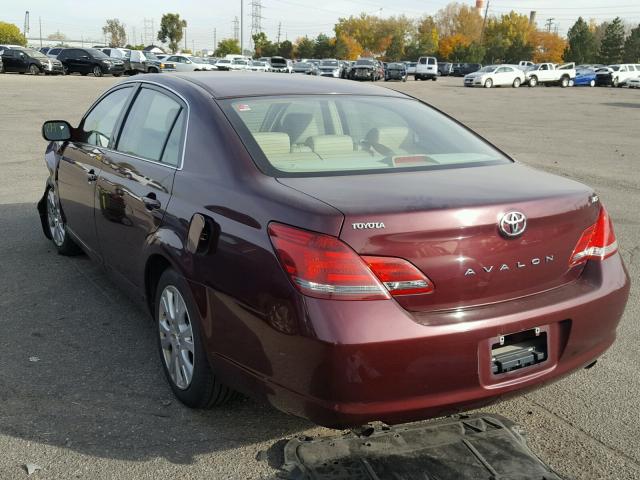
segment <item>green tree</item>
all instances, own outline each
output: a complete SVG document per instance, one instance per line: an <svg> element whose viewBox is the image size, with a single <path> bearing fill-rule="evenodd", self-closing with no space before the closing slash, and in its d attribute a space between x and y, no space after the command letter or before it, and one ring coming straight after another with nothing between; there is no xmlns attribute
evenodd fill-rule
<svg viewBox="0 0 640 480"><path fill-rule="evenodd" d="M477 42L472 42L468 45L461 44L455 47L452 52L451 57L457 62L474 63L481 63L484 57L485 57L486 51L483 45L476 41Z"/></svg>
<svg viewBox="0 0 640 480"><path fill-rule="evenodd" d="M131 44L126 44L124 48L132 50L145 50L143 49L147 46L144 44L133 45Z"/></svg>
<svg viewBox="0 0 640 480"><path fill-rule="evenodd" d="M252 38L254 45L255 53L255 57L257 58L265 56L272 56L271 52L273 48L272 42L268 40L267 36L264 32L260 32L253 35Z"/></svg>
<svg viewBox="0 0 640 480"><path fill-rule="evenodd" d="M600 47L599 58L599 63L612 64L618 63L622 62L625 37L624 26L620 17L616 17L612 22L607 24Z"/></svg>
<svg viewBox="0 0 640 480"><path fill-rule="evenodd" d="M118 19L107 19L105 25L102 29L104 34L109 36L109 47L115 48L124 46L127 42L126 32L125 25L121 23Z"/></svg>
<svg viewBox="0 0 640 480"><path fill-rule="evenodd" d="M224 39L218 42L217 50L214 52L214 56L219 57L223 57L228 54L240 54L241 52L240 46L238 40L229 38L230 39Z"/></svg>
<svg viewBox="0 0 640 480"><path fill-rule="evenodd" d="M335 40L330 38L324 34L320 34L315 38L314 53L314 57L319 59L326 58L331 58L335 57L336 51L335 44Z"/></svg>
<svg viewBox="0 0 640 480"><path fill-rule="evenodd" d="M640 62L640 23L637 27L632 29L624 44L624 48L623 61L627 63L635 63Z"/></svg>
<svg viewBox="0 0 640 480"><path fill-rule="evenodd" d="M518 52L522 47L531 44L531 37L535 30L533 26L530 24L528 16L511 11L509 14L502 15L498 18L494 17L489 19L485 28L484 41L484 46L487 52L485 58L485 62L490 63L497 63L501 61L506 61L507 56L512 56L516 53L527 53L526 51ZM530 55L518 58L517 61L522 60L529 60L532 56Z"/></svg>
<svg viewBox="0 0 640 480"><path fill-rule="evenodd" d="M160 29L158 32L157 39L164 43L168 42L169 48L173 54L179 49L179 43L182 39L184 34L184 30L187 26L187 22L185 20L181 19L179 14L167 13L162 16L161 20Z"/></svg>
<svg viewBox="0 0 640 480"><path fill-rule="evenodd" d="M297 53L297 57L302 58L312 58L314 54L315 50L315 41L305 36L300 38L296 41L295 49Z"/></svg>
<svg viewBox="0 0 640 480"><path fill-rule="evenodd" d="M14 44L26 46L26 39L17 26L13 24L5 22L0 22L0 43L7 44Z"/></svg>
<svg viewBox="0 0 640 480"><path fill-rule="evenodd" d="M292 42L288 40L283 40L277 47L277 55L290 59L293 57L293 52L294 48Z"/></svg>
<svg viewBox="0 0 640 480"><path fill-rule="evenodd" d="M564 58L568 61L572 61L579 64L584 63L594 63L596 60L598 49L595 36L591 30L588 23L580 16L573 26L569 30L567 35L568 45L564 54Z"/></svg>

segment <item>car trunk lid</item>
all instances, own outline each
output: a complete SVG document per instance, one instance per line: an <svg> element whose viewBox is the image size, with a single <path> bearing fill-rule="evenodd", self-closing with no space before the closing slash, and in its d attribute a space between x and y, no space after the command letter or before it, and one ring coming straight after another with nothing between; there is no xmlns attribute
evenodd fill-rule
<svg viewBox="0 0 640 480"><path fill-rule="evenodd" d="M410 311L432 311L488 304L526 296L558 287L576 279L582 267L569 268L569 259L583 231L596 221L600 209L591 189L577 182L530 169L517 164L420 172L305 178L280 178L280 182L326 202L341 211L346 217L339 237L361 255L400 257L411 262L433 281L436 290L431 294L395 297L400 304ZM510 237L500 231L499 222L508 212L522 212L526 217L526 229L521 235Z"/></svg>

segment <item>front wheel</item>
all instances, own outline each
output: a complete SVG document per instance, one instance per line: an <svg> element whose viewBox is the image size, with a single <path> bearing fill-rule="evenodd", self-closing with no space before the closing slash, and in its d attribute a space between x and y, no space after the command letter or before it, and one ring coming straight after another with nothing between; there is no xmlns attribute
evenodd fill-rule
<svg viewBox="0 0 640 480"><path fill-rule="evenodd" d="M205 351L199 311L192 298L187 281L170 267L163 272L159 280L155 297L155 317L158 329L158 341L159 351L165 375L175 396L184 404L192 408L209 408L223 404L233 398L234 392L217 380L211 368Z"/></svg>
<svg viewBox="0 0 640 480"><path fill-rule="evenodd" d="M596 82L595 80L591 80L589 83L590 88L591 87L595 87L596 86Z"/></svg>
<svg viewBox="0 0 640 480"><path fill-rule="evenodd" d="M29 66L29 73L32 75L39 75L40 73L40 69L34 64L33 64Z"/></svg>
<svg viewBox="0 0 640 480"><path fill-rule="evenodd" d="M492 78L491 80L490 78L485 81L484 86L486 88L492 88L493 84Z"/></svg>
<svg viewBox="0 0 640 480"><path fill-rule="evenodd" d="M612 81L614 87L618 87L620 86L618 78L617 77L613 79L613 83Z"/></svg>
<svg viewBox="0 0 640 480"><path fill-rule="evenodd" d="M521 84L521 82L520 78L515 78L512 85L514 89L515 88L519 88Z"/></svg>
<svg viewBox="0 0 640 480"><path fill-rule="evenodd" d="M73 240L68 235L65 221L63 217L55 189L52 187L47 190L46 201L46 216L50 237L56 248L59 254L67 256L72 256L80 254L81 250Z"/></svg>
<svg viewBox="0 0 640 480"><path fill-rule="evenodd" d="M529 79L529 86L533 88L534 87L538 84L538 82L537 77L534 76Z"/></svg>
<svg viewBox="0 0 640 480"><path fill-rule="evenodd" d="M96 77L102 77L103 75L103 73L101 67L97 65L95 65L92 72L95 78Z"/></svg>

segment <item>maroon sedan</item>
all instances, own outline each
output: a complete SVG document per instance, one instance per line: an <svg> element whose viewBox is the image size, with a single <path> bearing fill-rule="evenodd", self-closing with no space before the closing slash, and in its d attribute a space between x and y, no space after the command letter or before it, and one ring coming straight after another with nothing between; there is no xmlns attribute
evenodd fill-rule
<svg viewBox="0 0 640 480"><path fill-rule="evenodd" d="M422 419L476 407L544 384L593 363L612 343L629 294L629 280L608 214L591 187L525 167L436 109L392 90L351 82L312 78L211 73L124 80L101 96L74 129L64 121L45 122L42 135L50 142L44 157L50 174L39 208L45 233L64 256L85 251L152 314L156 322L159 353L166 377L176 396L188 406L199 408L221 404L237 390L266 400L278 408L328 426L356 425L376 419L391 423Z"/></svg>

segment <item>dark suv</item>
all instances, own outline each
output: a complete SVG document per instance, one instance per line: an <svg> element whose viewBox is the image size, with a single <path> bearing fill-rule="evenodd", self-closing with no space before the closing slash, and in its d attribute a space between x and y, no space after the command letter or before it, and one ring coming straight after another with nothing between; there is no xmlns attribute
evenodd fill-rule
<svg viewBox="0 0 640 480"><path fill-rule="evenodd" d="M1 54L3 66L3 71L8 72L29 73L36 75L41 73L50 74L63 74L63 69L62 65L58 60L49 58L39 51L27 48L16 47L14 48L4 49Z"/></svg>
<svg viewBox="0 0 640 480"><path fill-rule="evenodd" d="M69 48L64 50L58 55L58 59L63 65L65 73L68 74L76 72L85 75L92 73L95 77L100 77L106 74L112 74L117 77L122 75L125 71L124 64L121 60L111 58L101 51L96 49L90 48L81 49L79 48Z"/></svg>

